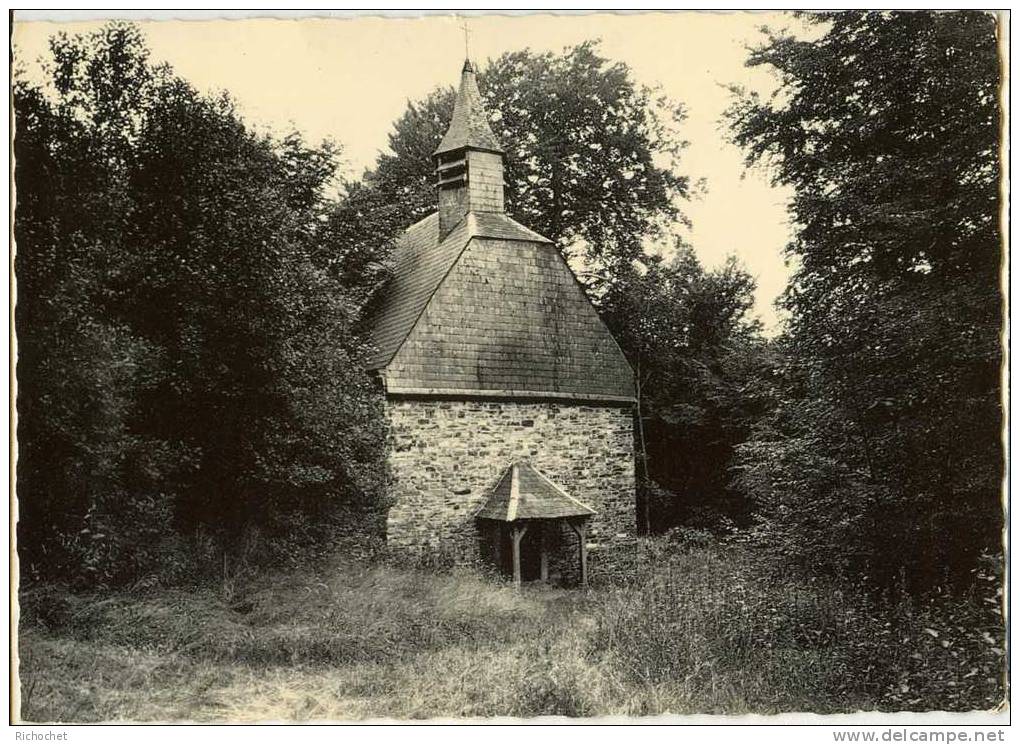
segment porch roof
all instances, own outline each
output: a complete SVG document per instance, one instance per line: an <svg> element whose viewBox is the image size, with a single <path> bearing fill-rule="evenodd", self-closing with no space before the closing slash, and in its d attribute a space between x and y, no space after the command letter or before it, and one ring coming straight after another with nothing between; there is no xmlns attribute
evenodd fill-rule
<svg viewBox="0 0 1020 745"><path fill-rule="evenodd" d="M490 492L484 504L475 514L475 518L511 522L520 520L557 519L576 517L588 517L596 514L595 510L573 497L526 461L514 461L509 465L497 484Z"/></svg>

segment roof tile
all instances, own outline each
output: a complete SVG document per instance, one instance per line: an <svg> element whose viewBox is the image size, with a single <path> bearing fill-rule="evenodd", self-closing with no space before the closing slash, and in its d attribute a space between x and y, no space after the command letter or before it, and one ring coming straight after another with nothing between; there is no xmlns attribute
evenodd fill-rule
<svg viewBox="0 0 1020 745"><path fill-rule="evenodd" d="M394 248L392 276L373 301L369 319L370 339L376 351L369 359L367 366L370 370L380 369L390 362L434 292L469 240L466 221L460 222L441 244L438 240L439 233L438 214L432 214L409 228L398 240Z"/></svg>
<svg viewBox="0 0 1020 745"><path fill-rule="evenodd" d="M623 354L556 248L546 239L501 213L470 213L439 243L438 224L435 214L411 227L396 245L393 275L374 303L368 320L375 351L368 369L386 371L387 390L392 393L438 391L457 393L574 397L626 402L634 398L633 373Z"/></svg>

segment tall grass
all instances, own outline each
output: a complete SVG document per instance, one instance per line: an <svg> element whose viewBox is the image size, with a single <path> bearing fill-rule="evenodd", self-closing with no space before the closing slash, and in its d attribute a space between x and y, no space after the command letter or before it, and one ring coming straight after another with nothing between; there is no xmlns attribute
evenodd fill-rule
<svg viewBox="0 0 1020 745"><path fill-rule="evenodd" d="M22 717L30 721L169 720L282 720L376 718L583 716L626 714L992 708L1002 699L1002 620L969 598L917 603L878 601L845 588L767 575L743 548L711 546L689 549L650 540L630 581L598 587L589 593L532 586L520 591L470 570L439 571L346 562L322 568L251 577L246 582L133 595L82 595L52 586L29 589L21 594Z"/></svg>
<svg viewBox="0 0 1020 745"><path fill-rule="evenodd" d="M990 708L1003 696L1004 632L994 584L984 597L877 597L859 588L791 576L760 565L747 549L717 545L681 552L660 542L646 542L641 582L607 592L595 611L596 629L592 637L596 648L609 652L629 680L639 685L669 685L695 700L706 689L718 690L719 712L735 707L764 712L802 710L833 712L861 709L902 710L964 710Z"/></svg>

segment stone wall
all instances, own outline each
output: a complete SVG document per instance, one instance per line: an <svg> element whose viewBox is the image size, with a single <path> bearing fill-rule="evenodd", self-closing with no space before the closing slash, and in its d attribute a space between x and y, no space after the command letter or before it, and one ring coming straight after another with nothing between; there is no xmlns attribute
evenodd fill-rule
<svg viewBox="0 0 1020 745"><path fill-rule="evenodd" d="M393 501L387 520L387 543L398 552L443 554L463 563L486 555L486 540L472 516L513 459L525 459L576 498L593 508L598 513L589 523L587 537L592 572L613 563L614 556L634 548L636 525L633 423L631 408L547 402L412 400L388 400ZM575 576L577 543L570 529L564 526L553 542L551 561L553 576L569 582Z"/></svg>

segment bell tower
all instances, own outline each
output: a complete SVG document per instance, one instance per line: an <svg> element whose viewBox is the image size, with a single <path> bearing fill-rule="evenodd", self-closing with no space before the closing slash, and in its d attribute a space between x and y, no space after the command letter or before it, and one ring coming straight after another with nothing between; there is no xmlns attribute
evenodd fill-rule
<svg viewBox="0 0 1020 745"><path fill-rule="evenodd" d="M435 153L438 193L439 231L441 240L470 212L504 212L504 184L503 151L490 127L478 87L474 68L470 61L466 59L462 72L461 79L449 128Z"/></svg>

